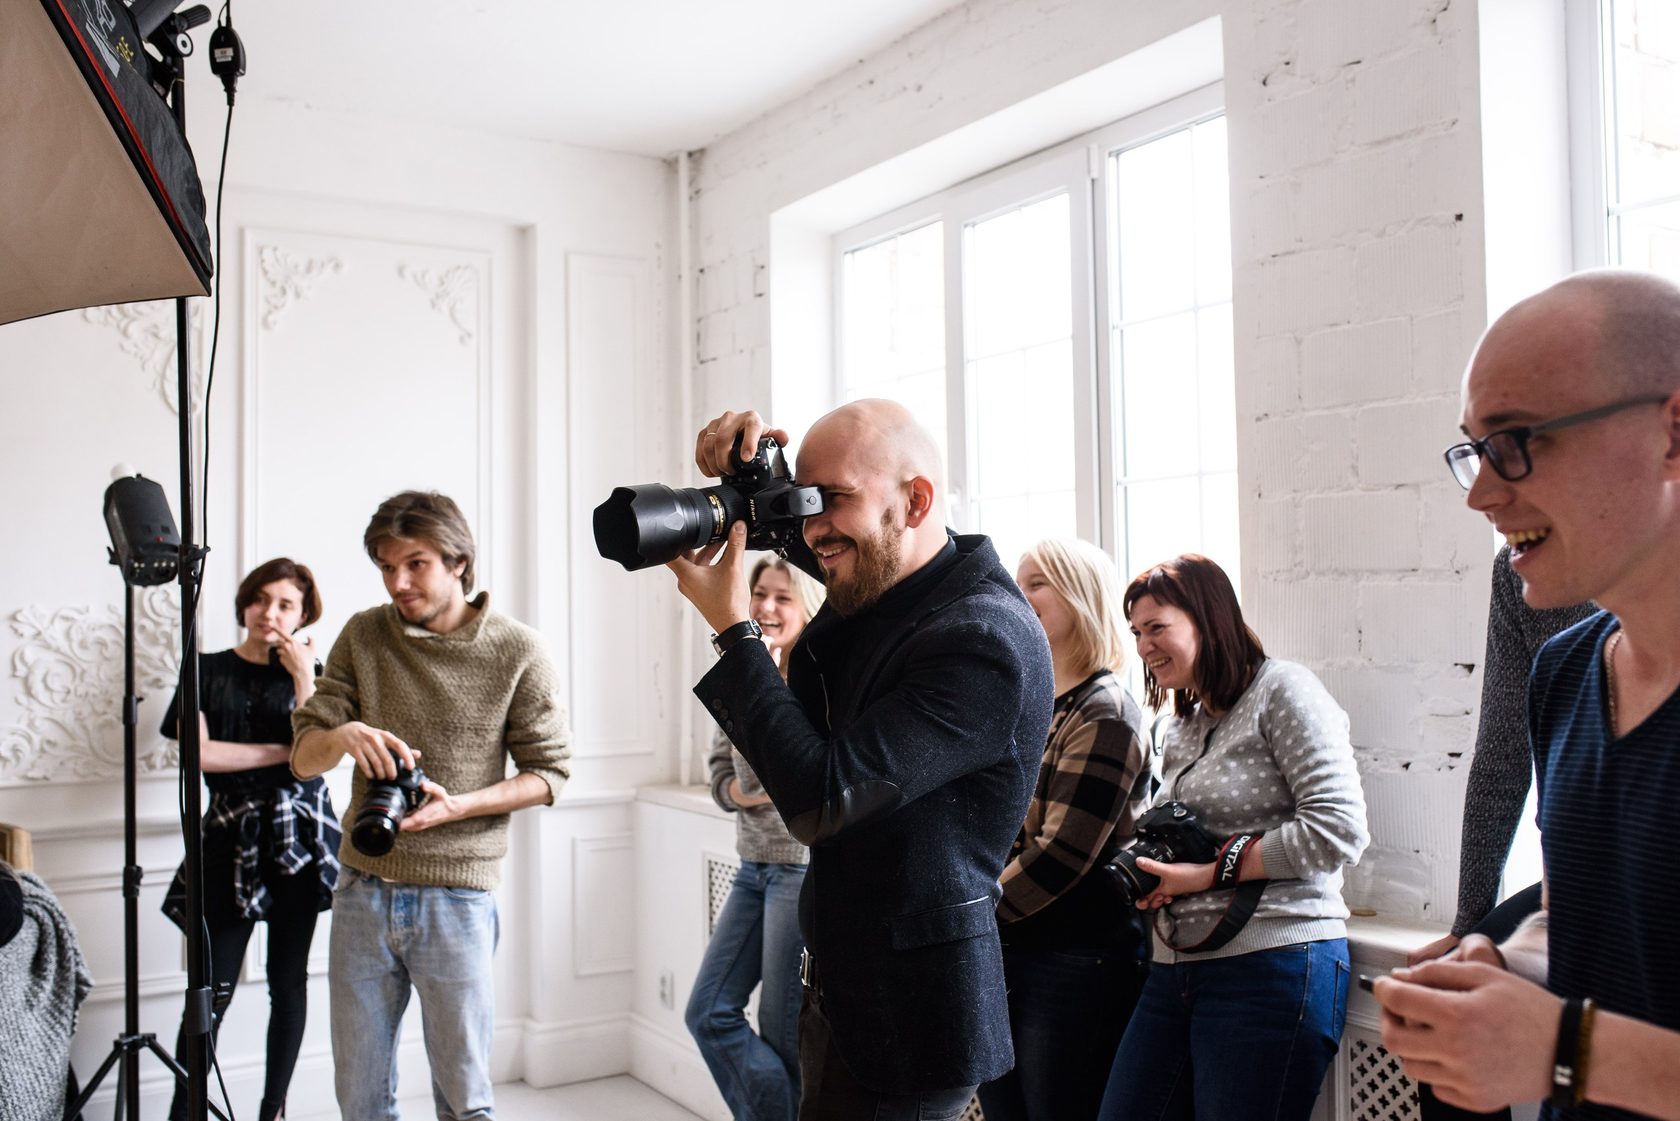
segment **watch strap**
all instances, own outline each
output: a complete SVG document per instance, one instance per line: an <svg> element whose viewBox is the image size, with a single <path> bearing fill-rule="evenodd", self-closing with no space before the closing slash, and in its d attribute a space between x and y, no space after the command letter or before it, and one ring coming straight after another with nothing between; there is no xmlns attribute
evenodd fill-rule
<svg viewBox="0 0 1680 1121"><path fill-rule="evenodd" d="M732 625L713 635L711 640L714 649L720 657L747 638L758 638L762 636L762 629L756 621L749 618Z"/></svg>

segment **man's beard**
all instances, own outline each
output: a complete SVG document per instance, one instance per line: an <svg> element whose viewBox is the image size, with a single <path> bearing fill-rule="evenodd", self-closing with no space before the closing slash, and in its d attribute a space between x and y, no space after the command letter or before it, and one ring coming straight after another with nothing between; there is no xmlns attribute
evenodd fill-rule
<svg viewBox="0 0 1680 1121"><path fill-rule="evenodd" d="M879 532L867 539L841 539L852 545L855 552L852 575L842 580L825 571L826 600L840 617L852 617L877 601L898 581L901 568L904 528L895 524L891 508L883 510Z"/></svg>

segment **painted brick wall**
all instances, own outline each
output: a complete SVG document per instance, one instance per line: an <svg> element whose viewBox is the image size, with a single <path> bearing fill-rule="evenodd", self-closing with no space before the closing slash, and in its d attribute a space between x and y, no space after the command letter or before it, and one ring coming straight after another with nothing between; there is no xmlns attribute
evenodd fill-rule
<svg viewBox="0 0 1680 1121"><path fill-rule="evenodd" d="M1213 14L1222 17L1231 156L1239 459L1245 604L1271 651L1313 666L1350 713L1372 809L1376 845L1349 880L1350 900L1398 917L1451 920L1464 754L1471 746L1492 544L1484 523L1465 509L1437 454L1456 427L1457 378L1485 318L1476 24L1471 0L1205 0L1171 5L1110 0L972 0L697 154L693 201L696 273L695 424L725 407L770 401L769 217L777 208Z"/></svg>

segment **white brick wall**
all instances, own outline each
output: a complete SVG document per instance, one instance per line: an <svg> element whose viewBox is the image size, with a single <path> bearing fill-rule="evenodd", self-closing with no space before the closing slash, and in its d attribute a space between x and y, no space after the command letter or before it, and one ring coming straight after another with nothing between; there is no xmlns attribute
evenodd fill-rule
<svg viewBox="0 0 1680 1121"><path fill-rule="evenodd" d="M698 264L696 423L726 406L769 402L769 304L763 277L772 211L1214 14L1222 16L1231 163L1239 454L1246 606L1269 649L1315 667L1348 709L1377 814L1372 868L1403 868L1423 857L1439 869L1387 891L1382 874L1354 877L1352 894L1399 916L1450 916L1463 754L1471 742L1491 540L1441 466L1438 451L1453 437L1459 372L1486 316L1475 5L1437 0L1203 0L1169 5L1132 0L972 0L717 143L696 158L696 256Z"/></svg>

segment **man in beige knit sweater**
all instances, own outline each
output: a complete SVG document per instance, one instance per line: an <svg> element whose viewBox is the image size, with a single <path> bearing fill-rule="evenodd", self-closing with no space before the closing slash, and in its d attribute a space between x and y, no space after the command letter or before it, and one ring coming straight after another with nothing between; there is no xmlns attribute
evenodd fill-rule
<svg viewBox="0 0 1680 1121"><path fill-rule="evenodd" d="M494 1025L492 959L499 926L494 898L512 810L553 802L568 775L569 739L556 672L537 633L490 609L487 592L470 600L476 548L457 504L437 492L408 491L381 503L364 533L364 546L381 571L392 602L352 616L336 640L314 697L295 712L292 769L301 778L323 773L348 755L356 764L347 822L360 813L371 778L395 778L399 767L424 767L427 801L404 818L389 853L373 857L354 847L348 830L340 854L343 869L334 902L329 973L336 1091L342 1115L359 1121L397 1121L395 1043L411 987L419 994L438 1117L459 1121L494 1117L488 1065Z"/></svg>

